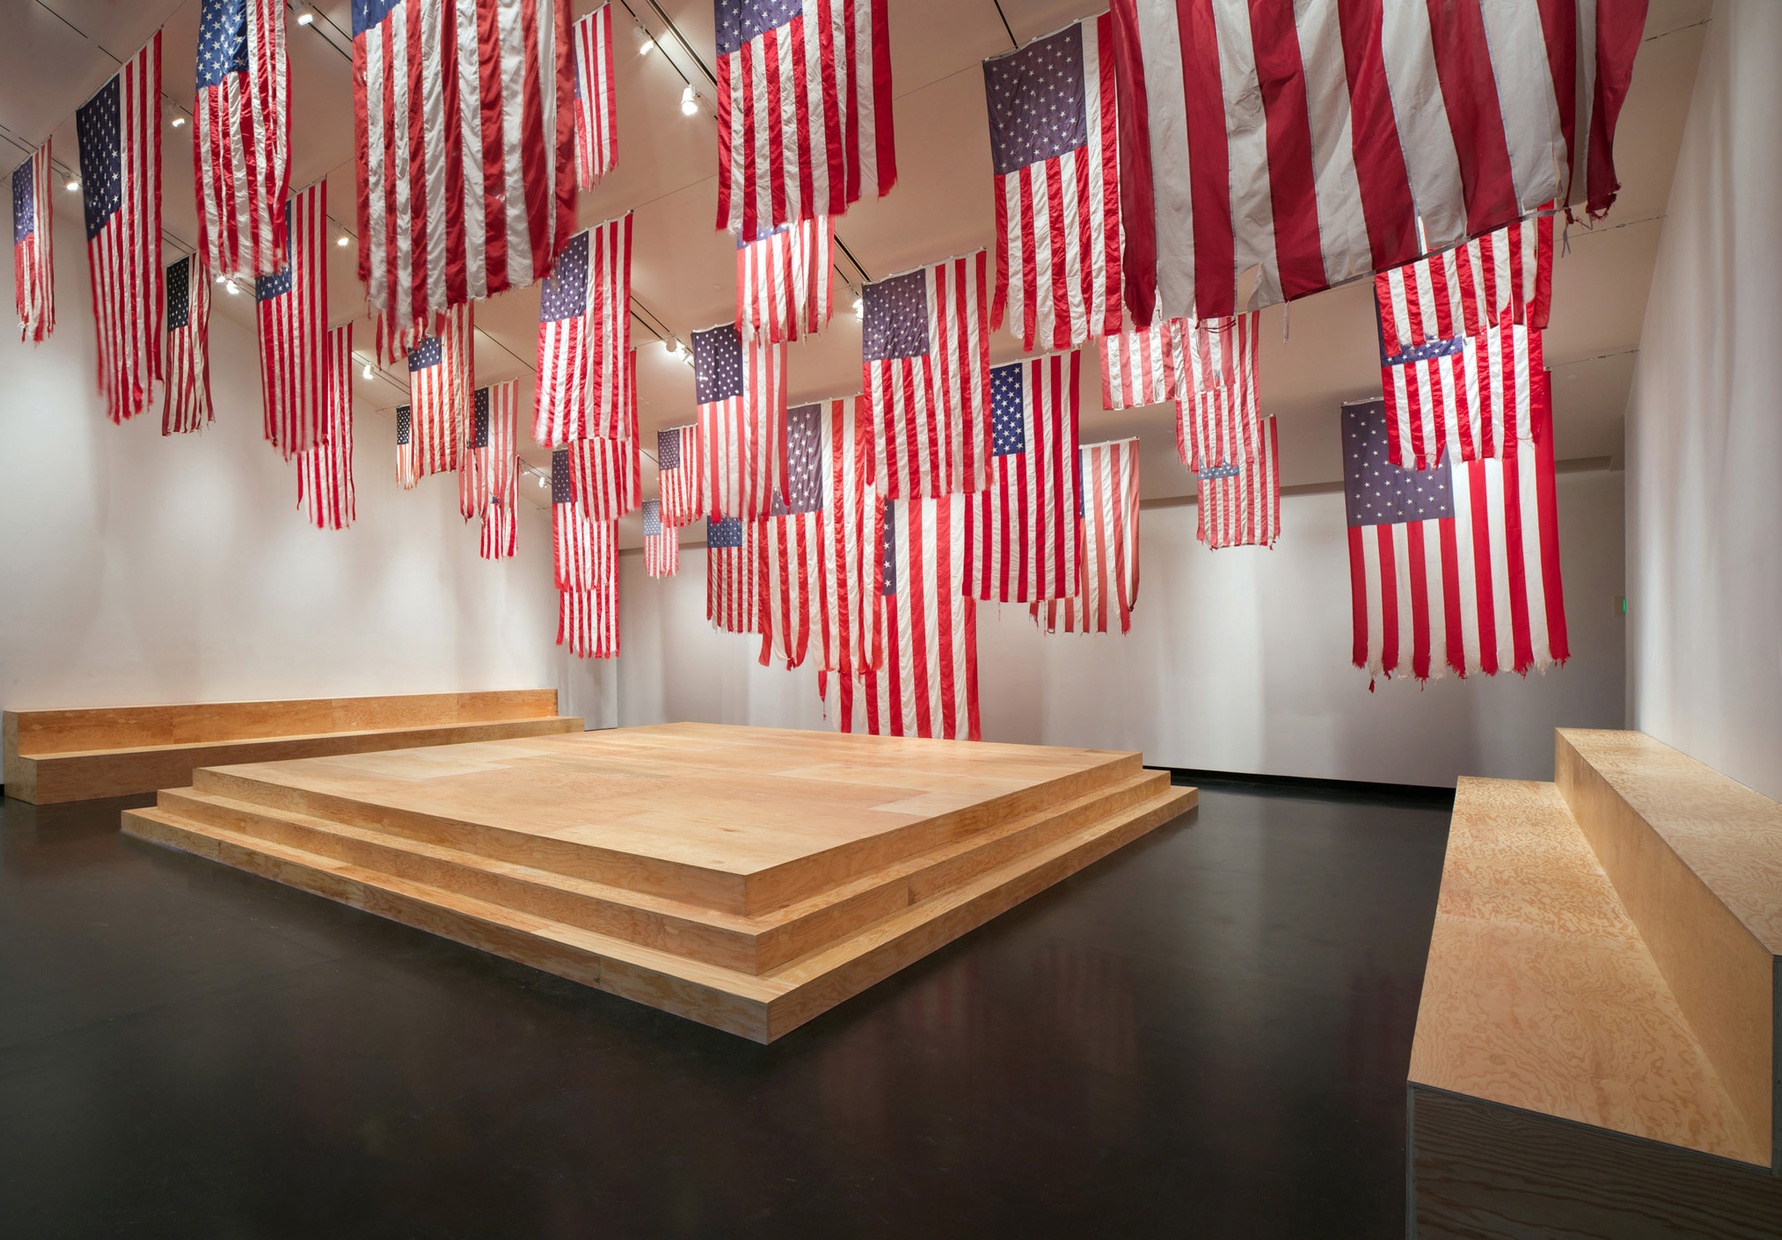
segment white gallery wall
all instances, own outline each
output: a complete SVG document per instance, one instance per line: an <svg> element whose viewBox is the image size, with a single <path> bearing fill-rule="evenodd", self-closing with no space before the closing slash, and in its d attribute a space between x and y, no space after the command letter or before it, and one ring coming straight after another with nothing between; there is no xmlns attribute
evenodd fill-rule
<svg viewBox="0 0 1782 1240"><path fill-rule="evenodd" d="M94 380L96 352L84 244L77 220L61 217L54 237L59 326L48 343L21 345L10 322L0 348L0 709L555 687L564 712L583 714L591 725L614 722L611 666L569 659L557 648L548 515L523 503L518 558L494 563L478 558L478 529L458 516L455 475L435 476L406 494L395 486L393 416L360 407L355 425L358 522L344 532L316 530L296 504L295 470L262 438L256 340L245 328L213 314L211 345L216 424L198 435L160 436L160 403L121 427L109 423ZM10 249L2 279L12 281Z"/></svg>
<svg viewBox="0 0 1782 1240"><path fill-rule="evenodd" d="M978 605L980 704L984 739L1141 750L1153 765L1437 786L1464 774L1549 779L1555 726L1623 727L1622 475L1601 471L1562 474L1558 481L1561 551L1573 660L1543 675L1377 683L1351 665L1351 603L1343 496L1329 493L1285 497L1282 538L1275 548L1208 551L1196 541L1193 506L1147 508L1141 516L1141 588L1129 635L1040 634L1025 605ZM814 663L794 671L758 666L759 639L714 631L704 617L705 555L701 548L683 548L678 577L651 581L636 554L622 557L618 715L621 725L688 720L812 728L831 727L816 693Z"/></svg>
<svg viewBox="0 0 1782 1240"><path fill-rule="evenodd" d="M1773 797L1782 798L1782 144L1782 6L1771 0L1719 0L1704 44L1648 302L1627 422L1627 514L1630 645L1627 686L1631 724Z"/></svg>

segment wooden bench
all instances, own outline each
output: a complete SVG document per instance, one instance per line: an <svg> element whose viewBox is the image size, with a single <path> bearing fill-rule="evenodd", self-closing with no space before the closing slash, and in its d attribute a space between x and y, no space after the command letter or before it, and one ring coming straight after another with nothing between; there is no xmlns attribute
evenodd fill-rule
<svg viewBox="0 0 1782 1240"><path fill-rule="evenodd" d="M1777 968L1782 959L1782 806L1639 732L1560 730L1554 783L1464 779L1459 784L1408 1077L1411 1235L1422 1237L1559 1234L1570 1236L1774 1236L1782 1233L1782 1179L1779 1175Z"/></svg>
<svg viewBox="0 0 1782 1240"><path fill-rule="evenodd" d="M4 782L6 796L42 804L144 793L191 784L195 768L581 731L582 719L558 715L555 690L516 690L472 693L4 712Z"/></svg>

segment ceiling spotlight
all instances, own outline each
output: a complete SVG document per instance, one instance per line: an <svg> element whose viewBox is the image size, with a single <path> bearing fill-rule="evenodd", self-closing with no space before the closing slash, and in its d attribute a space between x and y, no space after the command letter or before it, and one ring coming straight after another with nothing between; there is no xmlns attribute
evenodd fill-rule
<svg viewBox="0 0 1782 1240"><path fill-rule="evenodd" d="M336 245L343 248L349 245L350 238L347 234L343 233L337 236Z"/></svg>
<svg viewBox="0 0 1782 1240"><path fill-rule="evenodd" d="M366 362L363 368L363 376L366 380L370 380L375 377L374 370L370 362Z"/></svg>
<svg viewBox="0 0 1782 1240"><path fill-rule="evenodd" d="M681 110L684 115L692 116L699 112L699 98L693 87L689 84L684 89L681 100Z"/></svg>
<svg viewBox="0 0 1782 1240"><path fill-rule="evenodd" d="M297 23L301 26L308 26L312 24L314 20L314 13L306 9L298 15L296 19Z"/></svg>
<svg viewBox="0 0 1782 1240"><path fill-rule="evenodd" d="M240 291L238 283L231 279L227 284L227 288L228 294L232 296L239 295Z"/></svg>
<svg viewBox="0 0 1782 1240"><path fill-rule="evenodd" d="M182 115L177 114L172 117L171 123L172 127L177 128L183 127L186 122L186 118Z"/></svg>
<svg viewBox="0 0 1782 1240"><path fill-rule="evenodd" d="M65 187L70 192L74 192L80 190L80 182L78 178L70 177L67 181Z"/></svg>
<svg viewBox="0 0 1782 1240"><path fill-rule="evenodd" d="M228 278L223 274L218 273L215 277L215 283L222 286L228 282Z"/></svg>
<svg viewBox="0 0 1782 1240"><path fill-rule="evenodd" d="M638 23L633 30L633 37L638 46L639 55L646 55L655 50L655 43L648 30Z"/></svg>
<svg viewBox="0 0 1782 1240"><path fill-rule="evenodd" d="M853 299L852 307L854 314L857 319L863 319L864 315L863 297L858 296Z"/></svg>
<svg viewBox="0 0 1782 1240"><path fill-rule="evenodd" d="M678 358L682 357L684 352L684 347L678 338L673 338L669 345L669 351L671 356Z"/></svg>

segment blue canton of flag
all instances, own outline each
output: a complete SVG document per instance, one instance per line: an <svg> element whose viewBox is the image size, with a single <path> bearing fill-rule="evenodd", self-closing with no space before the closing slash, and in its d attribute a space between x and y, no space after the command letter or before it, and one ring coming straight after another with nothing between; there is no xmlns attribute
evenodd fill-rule
<svg viewBox="0 0 1782 1240"><path fill-rule="evenodd" d="M718 550L742 548L744 534L742 522L739 518L729 517L714 521L707 517L707 539L709 548Z"/></svg>
<svg viewBox="0 0 1782 1240"><path fill-rule="evenodd" d="M804 11L803 0L717 0L715 34L720 56L737 52L744 45L767 31L786 25Z"/></svg>
<svg viewBox="0 0 1782 1240"><path fill-rule="evenodd" d="M404 405L397 408L397 443L399 447L409 445L412 440L412 416L410 406Z"/></svg>
<svg viewBox="0 0 1782 1240"><path fill-rule="evenodd" d="M777 516L819 511L822 506L822 434L823 406L810 405L788 411L786 418L786 456L788 500L775 494L770 515Z"/></svg>
<svg viewBox="0 0 1782 1240"><path fill-rule="evenodd" d="M646 538L660 536L664 531L660 517L660 501L651 500L643 502L642 509L642 515L643 533Z"/></svg>
<svg viewBox="0 0 1782 1240"><path fill-rule="evenodd" d="M1351 527L1384 525L1441 519L1455 516L1450 466L1445 455L1435 467L1420 470L1390 464L1386 422L1377 403L1343 410L1344 474L1347 524Z"/></svg>
<svg viewBox="0 0 1782 1240"><path fill-rule="evenodd" d="M245 74L248 66L247 0L204 0L201 15L197 59L197 85L199 89L217 86L231 73Z"/></svg>
<svg viewBox="0 0 1782 1240"><path fill-rule="evenodd" d="M440 337L430 336L422 340L408 355L408 369L411 374L417 371L439 365L443 358L443 348Z"/></svg>
<svg viewBox="0 0 1782 1240"><path fill-rule="evenodd" d="M540 322L557 322L581 317L586 311L589 261L589 233L583 230L572 238L558 258L552 275L543 282L540 306Z"/></svg>
<svg viewBox="0 0 1782 1240"><path fill-rule="evenodd" d="M15 247L35 232L35 205L33 160L28 158L13 171L11 180Z"/></svg>
<svg viewBox="0 0 1782 1240"><path fill-rule="evenodd" d="M490 393L488 388L481 388L475 392L471 434L468 446L473 449L487 448L490 444L491 426Z"/></svg>
<svg viewBox="0 0 1782 1240"><path fill-rule="evenodd" d="M897 572L895 522L893 518L894 502L887 502L884 509L882 523L880 593L894 596L897 592Z"/></svg>
<svg viewBox="0 0 1782 1240"><path fill-rule="evenodd" d="M864 357L870 361L925 356L931 351L925 271L919 270L866 285L863 292L864 333Z"/></svg>
<svg viewBox="0 0 1782 1240"><path fill-rule="evenodd" d="M189 272L192 259L188 257L168 267L166 276L167 330L169 334L188 325L190 316Z"/></svg>
<svg viewBox="0 0 1782 1240"><path fill-rule="evenodd" d="M1088 126L1085 112L1082 27L1073 26L1028 45L1017 54L988 61L984 65L995 174L1006 175L1034 163L1063 155L1088 143Z"/></svg>
<svg viewBox="0 0 1782 1240"><path fill-rule="evenodd" d="M1007 456L1026 451L1024 378L1025 364L1017 362L993 369L991 377L992 402L993 456Z"/></svg>
<svg viewBox="0 0 1782 1240"><path fill-rule="evenodd" d="M575 494L567 448L558 448L552 453L551 482L552 504L565 504L574 502Z"/></svg>
<svg viewBox="0 0 1782 1240"><path fill-rule="evenodd" d="M92 241L121 206L123 190L120 121L120 79L114 76L78 113L77 127L79 136L81 178L87 239Z"/></svg>
<svg viewBox="0 0 1782 1240"><path fill-rule="evenodd" d="M676 429L658 431L658 469L663 472L679 469L681 465L680 431Z"/></svg>
<svg viewBox="0 0 1782 1240"><path fill-rule="evenodd" d="M742 350L740 332L732 323L692 334L696 364L696 403L708 405L743 395Z"/></svg>

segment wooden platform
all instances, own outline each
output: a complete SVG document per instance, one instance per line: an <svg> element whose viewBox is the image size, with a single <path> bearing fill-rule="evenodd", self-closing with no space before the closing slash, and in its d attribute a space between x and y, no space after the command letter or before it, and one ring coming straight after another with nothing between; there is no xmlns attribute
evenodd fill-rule
<svg viewBox="0 0 1782 1240"><path fill-rule="evenodd" d="M1194 789L1175 788L1129 753L678 724L396 752L200 769L191 788L163 791L155 808L124 813L126 832L231 864L758 1041L768 1042L1196 804Z"/></svg>
<svg viewBox="0 0 1782 1240"><path fill-rule="evenodd" d="M559 715L553 689L491 692L6 712L3 726L5 795L40 804L137 794L189 784L197 767L467 742L583 730L580 718Z"/></svg>

